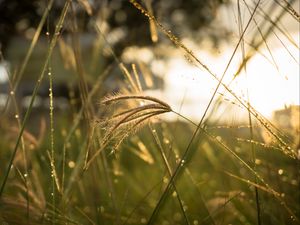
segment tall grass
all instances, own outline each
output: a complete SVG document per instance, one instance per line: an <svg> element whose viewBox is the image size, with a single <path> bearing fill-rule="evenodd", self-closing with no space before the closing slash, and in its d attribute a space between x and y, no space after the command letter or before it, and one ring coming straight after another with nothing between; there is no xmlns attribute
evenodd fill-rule
<svg viewBox="0 0 300 225"><path fill-rule="evenodd" d="M163 50L158 44L164 37L196 66L217 82L200 120L196 122L165 101L147 93L147 80L154 78L139 61L127 65L116 51L104 25L106 21L97 19L94 15L89 1L82 0L77 2L69 0L65 2L53 35L48 28L46 35L42 35L42 27L49 20L53 1L49 1L19 69L10 81L11 95L1 115L1 159L0 222L6 224L207 224L299 224L300 213L299 170L299 117L292 121L288 130L279 127L259 113L251 103L251 96L241 97L231 87L232 82L225 82L225 76L231 76L234 81L243 71L247 74L247 63L259 52L263 44L271 55L269 61L280 71L267 39L272 35L283 34L286 39L280 41L285 46L285 41L291 43L299 49L299 44L293 41L279 20L284 16L290 16L299 23L299 14L293 7L293 1L274 0L274 7L281 9L274 20L263 8L264 2L259 0L251 4L247 1L237 1L237 18L239 32L235 47L222 74L217 74L209 67L157 17L150 1L141 2L130 0L128 4L138 16L149 21L150 38L156 48L153 54ZM27 67L35 63L31 58L35 48L45 37L49 40L40 74L36 78L28 108L22 113L19 100L13 95L21 85ZM56 110L55 83L64 73L71 73L79 88L79 103L71 91L68 109ZM221 106L228 104L224 95L230 95L235 102L231 109L248 112L247 124L239 124L214 120L212 115L217 113ZM81 6L86 12L95 36L93 40L94 54L86 53L80 38L80 20L75 12ZM33 107L46 72L48 73L49 99L46 113ZM242 60L234 75L228 74L228 69L240 49L242 53ZM70 64L69 68L55 68L56 57ZM119 83L119 90L106 90L110 79ZM243 3L251 16L244 22L240 7ZM63 35L66 27L71 27L70 44ZM177 119L169 121L163 117L169 114L175 115ZM105 60L104 67L97 68L92 65ZM250 28L257 30L256 35L248 37ZM123 77L118 81L113 75L117 73ZM46 124L47 130L43 136L43 124ZM57 55L59 50L68 54ZM299 115L299 108L292 112ZM55 45L61 39L61 45ZM35 128L40 123L40 129ZM11 114L15 117L13 122Z"/></svg>

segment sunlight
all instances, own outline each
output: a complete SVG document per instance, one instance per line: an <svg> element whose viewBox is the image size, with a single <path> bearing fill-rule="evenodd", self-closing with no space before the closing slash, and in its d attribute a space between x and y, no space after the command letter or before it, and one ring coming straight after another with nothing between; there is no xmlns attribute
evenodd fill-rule
<svg viewBox="0 0 300 225"><path fill-rule="evenodd" d="M247 79L239 83L240 89L244 90L249 89L250 100L253 106L260 112L269 117L271 116L273 111L289 105L299 105L299 64L293 60L293 58L288 55L284 47L280 47L273 50L273 54L279 69L279 71L265 59L261 55L256 55L249 63L247 67ZM299 50L295 49L292 53L296 56ZM245 72L243 76L245 79ZM297 60L299 61L299 56Z"/></svg>
<svg viewBox="0 0 300 225"><path fill-rule="evenodd" d="M274 111L285 108L290 105L300 105L299 89L299 43L299 25L290 17L283 17L280 23L287 25L286 36L275 30L272 34L255 54L247 63L246 67L232 82L232 80L243 58L241 49L240 47L236 53L226 72L224 79L224 83L229 86L236 94L246 100L249 98L251 105L259 112L268 118L272 117ZM197 120L202 116L218 83L204 69L194 66L180 55L173 57L167 62L165 76L165 87L163 91L159 93L153 93L170 102L172 107L185 115ZM184 44L194 52L198 59L210 69L217 77L221 77L231 57L239 37L237 16L236 11L237 7L236 3L232 3L230 7L221 7L216 20L218 24L221 23L231 31L233 35L233 39L230 44L225 42L214 54L208 51L204 40L201 46L189 40L183 40ZM216 115L226 120L232 120L233 115L235 121L246 119L247 114L245 110L225 107L219 107ZM245 53L249 49L248 45L249 39L257 35L257 28L252 22L245 37ZM236 101L220 87L218 93L218 97L224 93L223 101L234 102ZM244 4L241 10L244 23L250 18L250 16ZM264 7L271 7L272 3L264 2Z"/></svg>
<svg viewBox="0 0 300 225"><path fill-rule="evenodd" d="M284 46L278 47L272 49L272 54L277 66L273 65L269 57L267 59L263 56L269 56L268 50L261 50L261 56L258 52L247 64L246 69L231 83L233 76L237 69L242 57L239 50L236 55L226 73L224 80L225 85L230 83L230 88L237 94L246 100L248 90L250 102L255 109L266 117L271 118L274 111L290 105L299 105L299 64L289 54ZM203 69L193 66L186 59L180 57L174 57L167 62L167 71L165 77L165 88L161 91L152 93L168 102L176 110L191 118L196 119L201 118L217 84L216 80ZM228 47L222 51L222 54L217 55L213 55L205 51L200 51L195 53L199 59L203 59L203 63L207 65L219 78L222 74L234 49ZM241 110L237 110L241 112L235 112L236 120L245 119L247 114ZM298 50L291 44L286 46L293 56L297 56ZM233 101L231 96L225 92L223 100L229 99ZM228 113L222 117L228 119L232 117L232 114ZM299 34L294 34L293 38L299 41ZM224 89L220 88L218 93L223 93ZM220 110L226 110L221 107ZM295 59L299 61L299 57Z"/></svg>

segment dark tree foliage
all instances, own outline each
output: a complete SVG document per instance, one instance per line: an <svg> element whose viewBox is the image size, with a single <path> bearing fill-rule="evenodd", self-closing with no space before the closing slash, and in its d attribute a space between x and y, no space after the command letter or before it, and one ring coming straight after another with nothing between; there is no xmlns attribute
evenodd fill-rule
<svg viewBox="0 0 300 225"><path fill-rule="evenodd" d="M183 32L197 32L203 27L211 23L215 16L217 9L225 0L212 0L208 1L204 0L144 0L139 2L145 7L151 5L151 9L156 17L162 21L178 35ZM126 0L104 0L102 1L89 1L93 10L92 20L98 18L108 23L109 29L121 28L126 34L126 39L120 43L116 43L119 54L125 46L132 45L143 46L151 44L149 25L147 18L143 16ZM36 28L40 20L47 3L47 1L31 0L0 0L0 40L3 52L9 44L10 39L15 36L22 36L31 27ZM85 11L83 6L77 1L73 1L73 8L79 24L81 32L91 32L93 28L89 24L91 20L90 16ZM49 29L53 31L59 15L65 1L55 1L51 11L48 25ZM67 24L64 29L64 34L71 31L71 26Z"/></svg>
<svg viewBox="0 0 300 225"><path fill-rule="evenodd" d="M0 40L2 48L6 48L9 41L13 36L22 34L29 26L36 26L40 18L38 11L38 0L24 0L20 1L16 0L0 0Z"/></svg>

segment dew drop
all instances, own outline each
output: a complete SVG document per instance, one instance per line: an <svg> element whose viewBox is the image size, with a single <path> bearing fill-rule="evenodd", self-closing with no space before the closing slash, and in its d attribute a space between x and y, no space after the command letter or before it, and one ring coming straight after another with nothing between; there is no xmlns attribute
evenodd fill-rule
<svg viewBox="0 0 300 225"><path fill-rule="evenodd" d="M295 216L291 216L289 217L293 220L291 221L295 221L297 220L293 217Z"/></svg>
<svg viewBox="0 0 300 225"><path fill-rule="evenodd" d="M10 95L14 95L14 91L10 91Z"/></svg>
<svg viewBox="0 0 300 225"><path fill-rule="evenodd" d="M256 165L260 165L261 164L261 160L257 159L255 159L255 163Z"/></svg>
<svg viewBox="0 0 300 225"><path fill-rule="evenodd" d="M169 139L165 138L164 137L164 142L165 144L169 144L170 143Z"/></svg>
<svg viewBox="0 0 300 225"><path fill-rule="evenodd" d="M184 166L185 162L185 160L181 160L181 164L179 165Z"/></svg>
<svg viewBox="0 0 300 225"><path fill-rule="evenodd" d="M19 117L18 113L17 115L16 113L15 118L18 119Z"/></svg>
<svg viewBox="0 0 300 225"><path fill-rule="evenodd" d="M76 164L75 163L74 161L69 161L68 164L69 169L70 168L74 168Z"/></svg>
<svg viewBox="0 0 300 225"><path fill-rule="evenodd" d="M28 175L26 172L24 175L25 178L29 176Z"/></svg>
<svg viewBox="0 0 300 225"><path fill-rule="evenodd" d="M168 178L166 177L164 177L163 180L164 183L168 183Z"/></svg>
<svg viewBox="0 0 300 225"><path fill-rule="evenodd" d="M284 171L282 170L284 169L279 169L278 172L279 175L282 175Z"/></svg>

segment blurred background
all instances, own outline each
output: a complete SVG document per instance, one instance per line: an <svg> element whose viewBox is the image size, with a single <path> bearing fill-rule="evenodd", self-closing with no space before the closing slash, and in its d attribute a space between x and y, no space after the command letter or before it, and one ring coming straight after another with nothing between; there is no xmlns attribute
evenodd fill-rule
<svg viewBox="0 0 300 225"><path fill-rule="evenodd" d="M137 63L149 71L154 78L154 84L148 81L146 90L154 90L153 94L161 97L178 108L184 95L186 99L183 113L197 119L201 116L216 84L206 72L193 66L180 52L172 47L172 43L168 40L144 17L138 14L127 1L102 1L96 2L78 1L66 21L51 60L51 66L55 76L55 89L54 94L69 98L67 89L74 88L75 95L79 94L76 88L75 61L72 46L72 35L76 33L79 42L83 69L88 83L92 83L113 59L109 51L110 46L118 58L126 64ZM245 33L243 41L244 50L240 49L236 54L227 71L225 79L238 94L245 95L247 89L253 106L264 115L271 119L273 111L286 108L290 105L299 105L299 58L298 54L299 40L299 25L297 19L284 9L284 2L270 2L262 1L258 14ZM250 17L250 13L255 4L214 0L206 2L192 1L188 3L181 1L149 1L144 2L150 11L154 11L158 19L187 45L217 76L221 76L232 53L238 41L241 30L245 25ZM64 4L54 1L48 17L41 28L41 33L30 58L34 63L28 63L23 71L22 64L39 24L47 3L42 1L9 1L1 0L1 49L2 54L0 79L1 83L1 107L5 107L5 99L9 89L7 79L13 80L15 75L22 70L22 75L15 79L21 80L20 90L16 89L18 96L24 97L29 96L35 79L40 72L48 46L50 37L53 33L61 10ZM119 89L118 81L122 77L119 71L114 71L114 75L107 78L106 85L109 91ZM47 83L40 89L40 95L44 97L48 95ZM295 0L289 4L295 9L299 8L299 3ZM71 20L72 12L77 21L76 30ZM59 107L64 107L66 103L62 97ZM248 65L242 70L244 60ZM206 83L205 87L198 88L202 83ZM106 41L100 36L105 34ZM26 105L26 99L20 105ZM99 35L96 26L101 30ZM240 16L235 10L240 10Z"/></svg>

